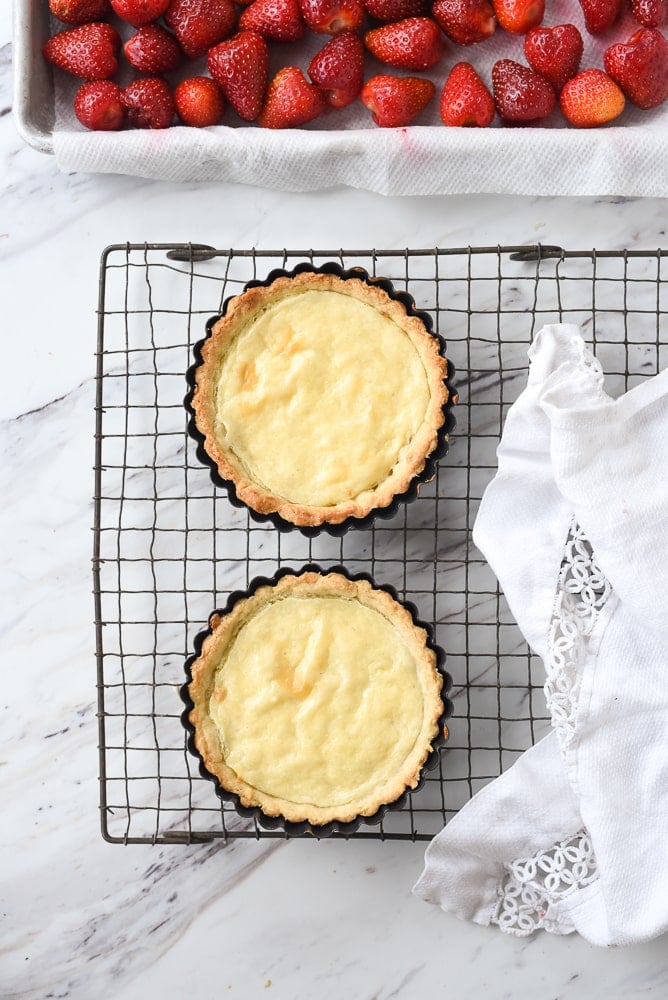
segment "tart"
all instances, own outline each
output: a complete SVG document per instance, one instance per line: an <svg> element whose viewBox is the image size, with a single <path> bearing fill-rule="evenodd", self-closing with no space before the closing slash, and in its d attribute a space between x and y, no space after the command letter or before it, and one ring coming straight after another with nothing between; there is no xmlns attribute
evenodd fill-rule
<svg viewBox="0 0 668 1000"><path fill-rule="evenodd" d="M189 680L181 692L188 708L183 718L191 733L191 748L199 757L206 776L215 778L220 794L246 809L257 807L265 817L278 817L290 824L348 824L360 817L373 817L417 785L429 755L443 740L440 722L445 712L437 651L425 630L389 591L339 571L324 573L308 569L297 574L286 572L232 601L227 611L212 614L208 631L198 638L199 651L187 664Z"/></svg>
<svg viewBox="0 0 668 1000"><path fill-rule="evenodd" d="M389 508L395 497L405 494L443 442L450 391L447 383L448 363L441 353L441 341L428 329L429 317L412 309L410 297L398 298L360 272L307 269L288 274L276 271L267 283L254 285L227 302L224 314L209 323L207 339L198 347L199 361L189 373L193 388L188 400L201 454L224 484L233 487L235 497L259 516L277 517L286 524L309 528L365 518L372 511Z"/></svg>

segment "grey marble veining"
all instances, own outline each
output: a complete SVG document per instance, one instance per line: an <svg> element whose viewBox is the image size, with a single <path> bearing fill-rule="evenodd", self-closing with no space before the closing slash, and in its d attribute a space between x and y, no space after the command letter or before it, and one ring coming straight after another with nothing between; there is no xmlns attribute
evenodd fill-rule
<svg viewBox="0 0 668 1000"><path fill-rule="evenodd" d="M0 560L0 627L4 665L1 767L0 996L17 1000L182 997L386 1000L445 995L533 1000L537 995L579 1000L666 994L668 985L664 940L615 953L596 951L576 937L517 939L457 922L414 899L409 891L421 868L423 845L397 842L296 842L241 840L193 846L118 846L104 843L99 833L97 732L92 585L94 352L100 251L110 243L188 240L240 247L376 247L493 245L539 241L576 247L651 248L666 244L667 201L493 198L385 199L348 190L301 196L222 186L152 184L126 177L61 176L50 159L22 146L3 98L0 102L0 260L3 297L3 389L0 399ZM215 596L246 583L247 566L232 555L215 580L194 578L190 636L167 625L159 708L175 704L183 651ZM412 509L406 551L411 567L407 584L433 575L433 486ZM497 668L483 646L468 685L457 679L453 691L460 714L489 720L497 707L482 680ZM453 557L441 581L444 598L423 607L446 630L465 612L453 586L462 565L461 540L438 539L439 555ZM480 298L480 372L463 386L479 400L500 390L492 365L496 345L483 346L485 317L500 300L493 280ZM185 438L181 433L160 456L178 467L161 478L167 522L183 513L179 493ZM524 746L527 684L502 688L509 746ZM469 368L461 287L452 296L444 330L460 372ZM190 552L207 557L211 486L205 471L192 469L189 495L205 528ZM447 464L454 484L467 459L468 409L463 405ZM388 533L377 570L403 587L403 545ZM650 330L638 312L632 376L641 377L649 360ZM278 556L273 531L253 533L253 566L272 565ZM9 10L0 10L0 88L9 95ZM511 367L524 353L528 318L520 313L507 334ZM604 346L611 371L618 371L619 318L612 302ZM498 405L472 409L481 435L498 427ZM468 614L480 622L494 611L488 594L469 595ZM308 558L308 546L282 537L280 559ZM467 732L453 725L451 758L467 753ZM504 311L524 295L511 280L500 291ZM505 374L504 405L522 389L522 376ZM471 496L479 496L492 470L483 467L471 479ZM129 485L140 492L153 483L150 472L139 470ZM321 542L323 558L339 558L339 542ZM145 739L146 716L128 737ZM367 560L370 542L360 534L358 553ZM244 521L220 499L232 526ZM462 670L462 653L451 652L452 671ZM507 657L517 650L509 620ZM501 761L480 760L481 775Z"/></svg>

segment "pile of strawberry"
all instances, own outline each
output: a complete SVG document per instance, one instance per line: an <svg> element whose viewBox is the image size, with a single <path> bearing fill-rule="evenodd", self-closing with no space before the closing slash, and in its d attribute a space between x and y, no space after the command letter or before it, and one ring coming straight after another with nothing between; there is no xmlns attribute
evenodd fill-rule
<svg viewBox="0 0 668 1000"><path fill-rule="evenodd" d="M43 47L44 57L53 65L85 81L74 98L75 115L86 128L110 131L129 126L162 129L178 121L197 128L219 124L228 105L239 118L272 129L297 127L312 121L329 108L342 108L360 99L378 126L406 126L436 98L436 84L422 73L437 65L451 42L467 47L487 40L498 28L522 38L525 63L499 58L492 68L490 89L468 60L457 62L448 73L439 98L440 119L448 126L489 126L497 113L503 123L533 124L546 118L558 106L569 125L596 128L620 117L627 101L644 110L656 107L668 98L668 42L660 29L668 23L668 0L580 0L586 31L597 36L614 27L629 2L638 25L628 39L612 42L604 51L603 68L580 69L584 45L581 31L572 23L542 28L546 0L206 0L48 0L52 14L69 27L52 36ZM308 32L330 37L308 63L307 74L296 65L284 66L270 78L270 43L298 42ZM174 86L164 77L197 59L205 61L209 75L190 75ZM121 52L126 63L141 75L124 87L112 79L119 73ZM365 56L368 52L389 69L365 79ZM108 18L114 15L136 30L125 42Z"/></svg>

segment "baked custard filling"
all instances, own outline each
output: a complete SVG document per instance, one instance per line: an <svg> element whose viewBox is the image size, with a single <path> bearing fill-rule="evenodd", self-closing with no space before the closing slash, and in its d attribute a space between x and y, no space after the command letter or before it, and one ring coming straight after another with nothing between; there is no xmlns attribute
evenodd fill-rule
<svg viewBox="0 0 668 1000"><path fill-rule="evenodd" d="M243 622L223 652L215 673L208 709L227 765L248 784L268 795L294 802L326 807L342 805L380 789L399 773L422 732L425 704L415 657L386 616L353 598L308 595L283 597L266 604Z"/></svg>
<svg viewBox="0 0 668 1000"><path fill-rule="evenodd" d="M323 507L336 505L374 488L389 475L424 420L430 397L427 375L417 349L402 328L368 304L350 296L329 290L306 290L280 298L249 319L234 338L217 369L216 434L247 471L252 480L291 503Z"/></svg>

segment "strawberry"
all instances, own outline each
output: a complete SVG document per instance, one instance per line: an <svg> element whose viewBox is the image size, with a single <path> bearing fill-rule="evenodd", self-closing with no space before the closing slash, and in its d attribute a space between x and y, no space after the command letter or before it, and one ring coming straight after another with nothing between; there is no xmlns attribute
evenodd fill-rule
<svg viewBox="0 0 668 1000"><path fill-rule="evenodd" d="M213 46L233 33L235 29L237 16L235 7L231 0L172 0L164 16L165 22L174 33L186 55L191 58L202 56Z"/></svg>
<svg viewBox="0 0 668 1000"><path fill-rule="evenodd" d="M225 109L225 102L221 89L210 77L200 77L187 78L177 85L174 92L174 101L177 113L184 124L195 127L206 127L219 124Z"/></svg>
<svg viewBox="0 0 668 1000"><path fill-rule="evenodd" d="M140 27L155 20L164 14L169 4L169 0L110 0L112 8L118 16L135 27Z"/></svg>
<svg viewBox="0 0 668 1000"><path fill-rule="evenodd" d="M369 15L382 22L394 22L409 18L426 14L428 9L427 0L364 0L364 5Z"/></svg>
<svg viewBox="0 0 668 1000"><path fill-rule="evenodd" d="M469 45L483 40L494 33L496 26L496 20L493 8L489 0L435 0L432 9L432 15L449 38L461 45Z"/></svg>
<svg viewBox="0 0 668 1000"><path fill-rule="evenodd" d="M277 41L295 41L301 38L304 33L305 28L299 8L298 0L254 0L251 4L243 10L239 20L239 29L254 31L265 39Z"/></svg>
<svg viewBox="0 0 668 1000"><path fill-rule="evenodd" d="M111 25L101 22L92 22L65 30L48 39L43 48L43 55L48 62L73 75L88 80L97 80L106 79L114 75L118 68L117 56L122 42L118 33Z"/></svg>
<svg viewBox="0 0 668 1000"><path fill-rule="evenodd" d="M312 32L335 35L343 31L358 31L362 26L365 16L365 9L362 0L299 0L299 8L303 19L306 25Z"/></svg>
<svg viewBox="0 0 668 1000"><path fill-rule="evenodd" d="M614 81L600 69L588 69L581 72L566 83L561 92L560 99L561 110L569 124L585 128L598 127L616 119L624 111L625 101L624 94Z"/></svg>
<svg viewBox="0 0 668 1000"><path fill-rule="evenodd" d="M515 34L525 34L532 28L541 24L545 13L545 0L493 0L493 5L498 23L505 31Z"/></svg>
<svg viewBox="0 0 668 1000"><path fill-rule="evenodd" d="M49 7L53 15L62 22L71 25L78 25L103 19L112 12L108 0L49 0Z"/></svg>
<svg viewBox="0 0 668 1000"><path fill-rule="evenodd" d="M364 42L368 50L381 61L395 67L413 70L425 69L435 64L441 57L444 49L442 33L436 22L426 17L414 17L368 30L364 36Z"/></svg>
<svg viewBox="0 0 668 1000"><path fill-rule="evenodd" d="M608 74L619 86L625 95L633 104L645 110L658 106L668 98L668 42L658 30L650 28L641 28L632 35L626 43L613 44L604 52L604 66Z"/></svg>
<svg viewBox="0 0 668 1000"><path fill-rule="evenodd" d="M276 129L293 128L310 122L322 112L326 105L320 90L307 81L300 69L294 66L288 66L279 70L270 83L267 92L264 105L258 119L258 124L265 128Z"/></svg>
<svg viewBox="0 0 668 1000"><path fill-rule="evenodd" d="M416 77L398 77L390 75L380 74L369 79L361 90L361 101L371 112L373 121L380 127L403 127L408 125L417 115L421 113L434 96L436 87L430 80Z"/></svg>
<svg viewBox="0 0 668 1000"><path fill-rule="evenodd" d="M121 93L122 102L127 109L127 116L129 123L138 128L157 129L167 128L171 125L175 111L173 96L168 84L162 79L158 77L144 77L129 84Z"/></svg>
<svg viewBox="0 0 668 1000"><path fill-rule="evenodd" d="M640 24L646 27L658 28L668 23L668 0L631 0L631 6L633 14Z"/></svg>
<svg viewBox="0 0 668 1000"><path fill-rule="evenodd" d="M595 35L604 32L616 22L621 12L623 5L623 0L579 0L584 15L585 27L589 33Z"/></svg>
<svg viewBox="0 0 668 1000"><path fill-rule="evenodd" d="M524 52L529 65L549 82L558 94L565 83L578 72L583 52L583 39L578 29L572 24L563 24L552 27L538 27L530 30L524 38Z"/></svg>
<svg viewBox="0 0 668 1000"><path fill-rule="evenodd" d="M135 69L148 74L160 74L171 71L180 65L183 59L183 53L174 36L158 24L154 23L142 27L125 43L124 52L126 59Z"/></svg>
<svg viewBox="0 0 668 1000"><path fill-rule="evenodd" d="M117 84L109 80L85 82L80 88L74 98L74 111L78 121L90 130L113 131L119 130L123 126L125 117L125 108L121 99L121 89Z"/></svg>
<svg viewBox="0 0 668 1000"><path fill-rule="evenodd" d="M344 107L353 102L359 95L363 85L364 67L364 47L360 38L354 32L344 32L331 38L319 52L312 58L308 68L308 73L313 83L320 88L327 103L332 107Z"/></svg>
<svg viewBox="0 0 668 1000"><path fill-rule="evenodd" d="M444 125L463 127L487 127L494 118L495 106L493 97L473 67L468 62L460 62L453 67L445 82L440 99L440 115Z"/></svg>
<svg viewBox="0 0 668 1000"><path fill-rule="evenodd" d="M495 62L492 71L492 80L495 104L500 117L506 121L528 123L547 117L554 109L556 102L555 94L550 84L533 70L512 60L505 59Z"/></svg>
<svg viewBox="0 0 668 1000"><path fill-rule="evenodd" d="M228 40L222 42L209 51L207 59L208 68L211 75L221 88L228 102L240 117L249 121L255 120L259 114L263 103L268 81L268 51L266 43L260 35L249 31L243 31Z"/></svg>

